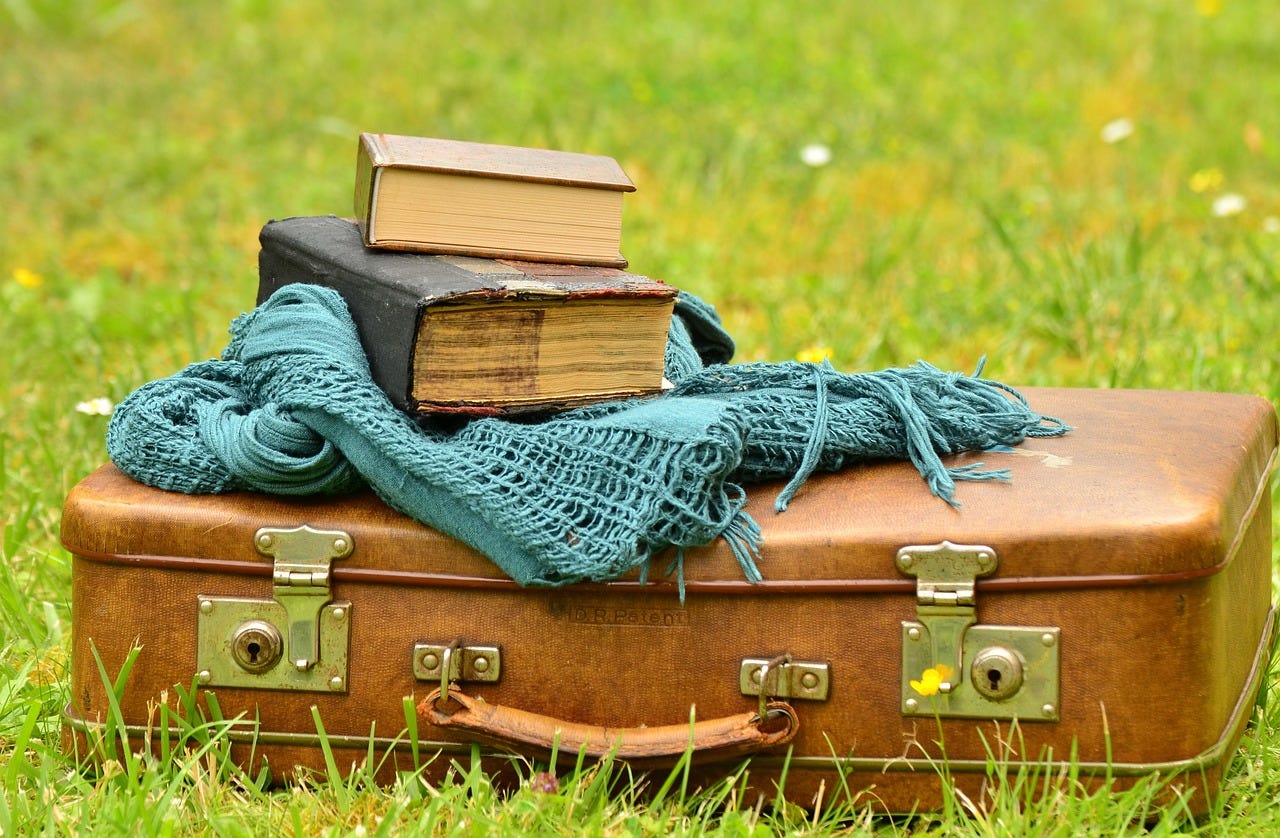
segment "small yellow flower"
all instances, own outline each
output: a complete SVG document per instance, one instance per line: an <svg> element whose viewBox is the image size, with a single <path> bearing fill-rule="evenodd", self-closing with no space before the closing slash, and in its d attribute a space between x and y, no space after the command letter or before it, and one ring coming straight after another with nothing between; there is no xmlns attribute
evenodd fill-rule
<svg viewBox="0 0 1280 838"><path fill-rule="evenodd" d="M923 671L920 680L910 680L910 686L919 694L926 697L936 695L939 691L942 684L949 682L954 672L952 668L944 664L938 664Z"/></svg>
<svg viewBox="0 0 1280 838"><path fill-rule="evenodd" d="M1188 184L1193 192L1202 193L1218 188L1222 184L1224 177L1222 171L1214 166L1196 171L1189 179Z"/></svg>
<svg viewBox="0 0 1280 838"><path fill-rule="evenodd" d="M25 288L32 289L39 287L43 282L43 278L35 272L23 267L18 267L13 270L12 277L15 282Z"/></svg>
<svg viewBox="0 0 1280 838"><path fill-rule="evenodd" d="M1204 17L1213 17L1221 13L1223 5L1223 0L1195 0L1195 7L1197 12Z"/></svg>
<svg viewBox="0 0 1280 838"><path fill-rule="evenodd" d="M831 356L832 350L830 346L822 345L812 345L801 350L796 356L796 360L805 363L820 363Z"/></svg>

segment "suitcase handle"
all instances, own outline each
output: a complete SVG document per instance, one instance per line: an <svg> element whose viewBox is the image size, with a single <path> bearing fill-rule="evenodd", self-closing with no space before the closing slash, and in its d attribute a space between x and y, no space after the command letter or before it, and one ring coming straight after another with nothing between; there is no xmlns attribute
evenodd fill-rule
<svg viewBox="0 0 1280 838"><path fill-rule="evenodd" d="M609 755L630 763L651 763L653 767L670 764L689 751L694 762L713 762L741 757L792 741L800 724L793 708L783 701L769 702L764 720L757 712L683 724L632 728L613 728L570 722L515 708L492 704L467 696L455 688L450 688L444 698L437 688L417 706L420 719L437 726L463 730L483 740L505 746L539 750L548 754L555 750L563 759L575 759L580 752L595 760Z"/></svg>

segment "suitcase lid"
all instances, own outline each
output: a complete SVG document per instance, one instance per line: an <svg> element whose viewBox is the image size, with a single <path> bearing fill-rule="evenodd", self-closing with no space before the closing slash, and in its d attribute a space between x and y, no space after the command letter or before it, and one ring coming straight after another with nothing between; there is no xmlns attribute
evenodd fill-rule
<svg viewBox="0 0 1280 838"><path fill-rule="evenodd" d="M748 486L748 510L762 527L761 584L747 582L726 543L685 551L684 572L688 594L826 591L911 591L917 583L894 566L900 547L948 542L992 548L999 561L995 572L977 581L980 588L1052 588L1176 581L1215 573L1230 561L1254 513L1270 513L1269 480L1277 442L1276 414L1271 402L1256 396L1198 392L1027 388L1022 391L1034 409L1067 422L1074 429L1062 438L1032 439L1012 449L951 457L948 466L979 462L1012 470L1012 482L959 483L956 509L930 494L914 467L904 462L873 463L809 479L782 514L772 508L782 484ZM107 464L83 480L69 494L63 511L62 542L69 551L89 560L269 576L273 560L256 549L255 535L260 527L309 527L348 532L354 545L349 556L333 564L332 579L406 585L513 588L517 585L481 554L386 507L370 493L348 498L299 499L242 492L216 496L188 496L145 487ZM664 573L667 555L656 558L646 591L676 586ZM641 588L635 573L616 582L578 587Z"/></svg>

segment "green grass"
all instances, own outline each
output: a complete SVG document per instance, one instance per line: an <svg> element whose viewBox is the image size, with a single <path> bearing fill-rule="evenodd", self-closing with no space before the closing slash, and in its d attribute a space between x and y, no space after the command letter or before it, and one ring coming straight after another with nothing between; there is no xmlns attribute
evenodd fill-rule
<svg viewBox="0 0 1280 838"><path fill-rule="evenodd" d="M1066 793L1029 803L1012 777L978 815L957 799L945 815L873 820L855 805L812 814L740 800L733 787L643 805L612 765L563 778L554 794L525 789L504 800L468 765L433 789L408 779L388 790L324 778L284 793L264 793L219 762L216 734L205 753L172 766L123 757L105 777L85 776L56 754L70 630L68 557L57 542L60 502L74 482L104 460L105 418L76 412L76 403L102 396L117 402L142 383L218 352L230 318L253 305L257 230L271 217L350 212L356 134L370 130L569 149L616 156L640 189L627 198L623 249L634 267L714 301L739 343L739 360L783 360L820 346L842 370L871 369L923 360L968 371L987 354L987 376L1018 384L1230 390L1280 399L1280 204L1279 17L1263 0L1021 3L528 2L145 2L2 0L0 11L0 378L8 387L0 414L0 506L4 511L0 596L0 828L6 835L33 831L220 835L344 833L538 831L656 832L961 834L1109 834L1149 817L1152 831L1274 832L1280 824L1280 738L1273 709L1248 738L1213 817L1188 823L1177 806L1151 810L1151 788L1113 794ZM816 142L832 150L827 166L805 166L799 151ZM1099 132L1118 118L1132 120L1132 135L1108 144ZM1243 212L1218 217L1213 202L1231 193L1245 198Z"/></svg>

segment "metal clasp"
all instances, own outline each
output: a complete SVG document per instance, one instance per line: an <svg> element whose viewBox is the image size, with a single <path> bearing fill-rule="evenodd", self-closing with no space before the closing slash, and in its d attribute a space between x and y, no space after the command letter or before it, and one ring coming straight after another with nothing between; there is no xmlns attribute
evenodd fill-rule
<svg viewBox="0 0 1280 838"><path fill-rule="evenodd" d="M196 679L203 686L228 686L274 690L320 691L342 693L348 690L347 670L352 603L333 599L330 579L332 562L350 555L354 541L346 532L318 530L302 526L292 529L263 528L254 533L253 544L260 553L273 558L271 599L198 595Z"/></svg>
<svg viewBox="0 0 1280 838"><path fill-rule="evenodd" d="M1056 627L977 625L976 580L997 570L996 551L981 545L957 545L945 540L937 545L903 547L897 554L896 567L917 580L916 621L902 621L901 711L905 715L1055 721L1059 718L1059 631Z"/></svg>
<svg viewBox="0 0 1280 838"><path fill-rule="evenodd" d="M904 547L898 552L896 564L903 573L917 578L917 618L927 628L934 665L945 664L953 674L963 671L963 641L965 632L976 620L975 578L994 572L998 564L992 548L981 546L963 546L944 541L937 545ZM943 681L937 690L944 694L951 692L956 684L951 681Z"/></svg>
<svg viewBox="0 0 1280 838"><path fill-rule="evenodd" d="M494 645L467 645L459 638L446 644L416 643L413 650L412 667L415 678L424 681L439 681L442 696L447 696L449 684L455 681L482 682L497 682L501 675L501 648Z"/></svg>
<svg viewBox="0 0 1280 838"><path fill-rule="evenodd" d="M759 714L762 719L766 716L767 703L770 698L825 701L828 697L830 684L830 664L825 661L795 661L788 652L772 658L747 658L742 660L739 673L739 685L742 695L759 695Z"/></svg>
<svg viewBox="0 0 1280 838"><path fill-rule="evenodd" d="M330 574L332 561L346 557L352 550L351 538L342 531L320 531L304 525L290 530L263 528L256 533L254 543L259 552L275 559L273 567L273 595L285 609L288 623L286 639L289 662L299 671L305 671L314 666L319 657L319 616L322 608L331 601Z"/></svg>

